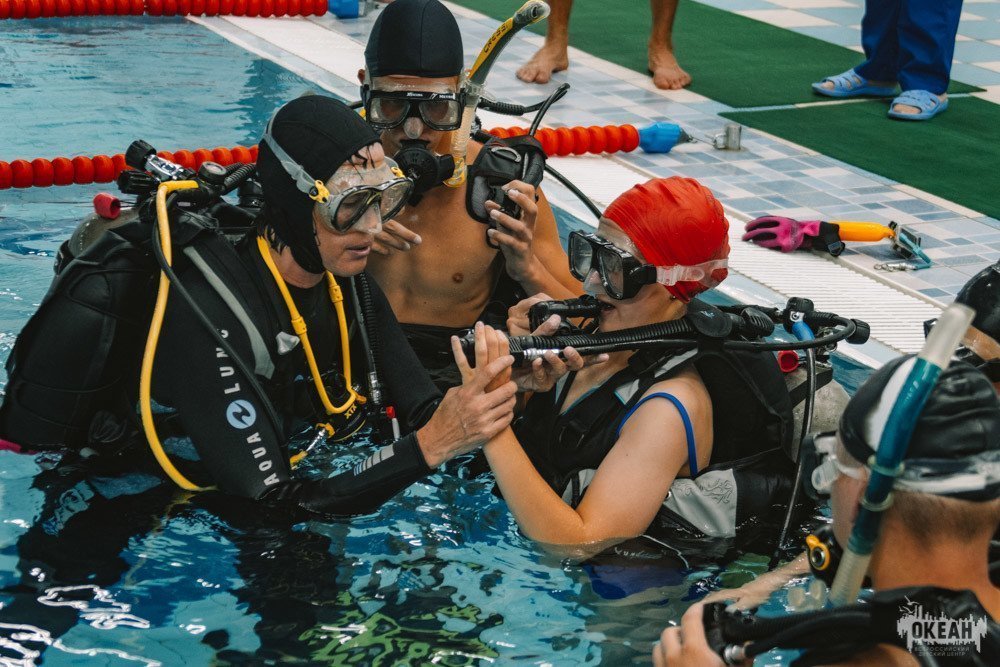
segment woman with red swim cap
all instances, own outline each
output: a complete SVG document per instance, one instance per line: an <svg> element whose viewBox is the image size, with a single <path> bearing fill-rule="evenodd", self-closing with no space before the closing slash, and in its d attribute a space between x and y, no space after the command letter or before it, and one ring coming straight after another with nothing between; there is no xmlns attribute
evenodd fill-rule
<svg viewBox="0 0 1000 667"><path fill-rule="evenodd" d="M588 554L644 534L663 544L682 525L688 534L733 538L740 523L768 511L773 502L787 503L793 471L780 446L790 412L787 390L771 355L749 354L738 356L720 349L671 352L660 350L614 352L606 362L571 372L547 391L534 393L520 421L494 438L483 448L499 487L524 534L547 544L583 546ZM709 190L692 179L672 177L635 186L611 203L593 235L572 232L569 256L573 273L600 302L599 330L606 332L677 319L697 310L701 316L724 316L721 312L693 297L727 278L728 224L721 206ZM526 300L511 310L511 333L526 333L526 310L545 295ZM496 334L493 356L507 353L502 334ZM770 405L783 399L787 413ZM566 358L579 368L575 351Z"/></svg>

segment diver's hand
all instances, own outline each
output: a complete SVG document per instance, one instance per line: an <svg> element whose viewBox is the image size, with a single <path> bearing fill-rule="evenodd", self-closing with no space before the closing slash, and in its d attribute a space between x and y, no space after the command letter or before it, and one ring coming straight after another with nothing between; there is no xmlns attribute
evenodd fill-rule
<svg viewBox="0 0 1000 667"><path fill-rule="evenodd" d="M775 588L769 581L758 578L735 589L722 589L715 591L704 598L703 603L716 602L729 602L728 608L743 610L756 608L769 599Z"/></svg>
<svg viewBox="0 0 1000 667"><path fill-rule="evenodd" d="M527 335L531 333L529 321L529 310L534 304L545 301L552 301L551 297L544 293L540 293L522 300L508 309L507 330L510 336ZM537 335L551 335L558 329L561 319L558 315L553 315L535 331Z"/></svg>
<svg viewBox="0 0 1000 667"><path fill-rule="evenodd" d="M725 663L708 645L703 623L703 605L699 603L689 608L683 616L679 627L669 627L664 630L658 643L654 645L652 656L654 666L659 667L724 667Z"/></svg>
<svg viewBox="0 0 1000 667"><path fill-rule="evenodd" d="M417 432L417 438L428 465L433 468L458 455L479 447L506 428L512 421L517 386L509 380L513 359L506 351L495 331L477 322L475 330L476 352L476 368L470 368L457 337L452 337L453 353L463 377L463 385L449 389L428 423Z"/></svg>
<svg viewBox="0 0 1000 667"><path fill-rule="evenodd" d="M744 585L734 589L721 589L710 594L704 598L703 602L726 601L730 603L727 608L743 610L756 608L768 600L772 593L781 588L797 577L809 574L810 570L808 558L806 553L801 553L794 559L772 570L761 575Z"/></svg>
<svg viewBox="0 0 1000 667"><path fill-rule="evenodd" d="M550 390L560 378L570 372L578 371L584 367L607 362L610 356L604 353L585 357L569 345L561 351L561 355L554 351L546 351L542 358L533 360L530 366L513 369L512 377L521 392L542 392ZM553 315L531 333L537 336L553 335L559 327L561 317Z"/></svg>
<svg viewBox="0 0 1000 667"><path fill-rule="evenodd" d="M394 219L391 219L382 223L382 231L375 235L372 250L380 254L388 256L398 251L407 251L423 242L420 236Z"/></svg>
<svg viewBox="0 0 1000 667"><path fill-rule="evenodd" d="M535 188L528 184L515 180L502 187L510 198L522 209L520 219L516 219L502 212L496 202L486 201L485 205L491 218L497 225L497 229L489 229L487 233L492 242L498 244L506 260L506 271L515 281L524 282L531 280L541 269L540 262L532 251L533 235L538 209Z"/></svg>

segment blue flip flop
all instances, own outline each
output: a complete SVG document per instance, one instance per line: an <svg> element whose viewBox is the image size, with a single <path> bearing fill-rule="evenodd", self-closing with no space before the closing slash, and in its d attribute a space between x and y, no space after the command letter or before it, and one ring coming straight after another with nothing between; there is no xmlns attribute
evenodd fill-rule
<svg viewBox="0 0 1000 667"><path fill-rule="evenodd" d="M890 97L895 95L896 85L889 87L872 85L868 80L856 73L854 68L838 75L828 77L819 82L811 84L813 91L821 95L836 98L848 98L862 96ZM835 84L833 88L824 88L822 84L829 82Z"/></svg>
<svg viewBox="0 0 1000 667"><path fill-rule="evenodd" d="M919 121L931 119L948 108L948 99L942 100L936 95L924 90L909 90L904 92L892 101L887 116L894 119ZM905 105L918 108L920 112L916 114L901 113L893 110L896 105Z"/></svg>

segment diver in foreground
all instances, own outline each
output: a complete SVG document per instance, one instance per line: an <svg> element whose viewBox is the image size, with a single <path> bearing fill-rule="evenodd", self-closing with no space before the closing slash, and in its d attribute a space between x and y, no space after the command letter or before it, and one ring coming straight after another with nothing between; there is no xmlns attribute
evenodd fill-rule
<svg viewBox="0 0 1000 667"><path fill-rule="evenodd" d="M753 623L741 618L727 619L721 603L697 604L686 612L679 627L667 628L652 655L656 665L724 665L717 650L733 657L729 664L743 664L730 647L754 640L740 649L751 655L771 647L808 649L801 664L904 665L996 665L1000 660L1000 590L989 578L987 548L1000 518L1000 400L984 375L963 362L953 362L940 376L914 426L905 457L866 572L876 593L870 604L815 612L795 624L789 616L775 619L768 632L751 631ZM911 356L896 359L874 373L851 400L841 420L839 431L816 437L821 462L811 478L816 491L830 493L833 512L832 537L811 537L810 560L819 578L836 582L840 545L852 544L875 453L886 427L886 418L915 359Z"/></svg>
<svg viewBox="0 0 1000 667"><path fill-rule="evenodd" d="M795 469L785 451L791 438L791 400L772 353L732 352L717 345L680 352L663 348L612 353L609 361L569 374L548 391L535 393L513 429L506 429L483 448L499 488L525 535L549 545L572 546L574 552L592 555L626 539L643 535L645 546L674 549L677 537L729 538L787 504ZM725 314L693 297L721 282L727 276L728 222L712 193L692 179L655 179L625 192L609 206L594 233L572 232L569 244L570 268L600 303L599 331L606 332L687 317L719 321ZM524 315L533 298L512 309L511 334L528 333ZM506 354L506 342L500 338L491 359Z"/></svg>
<svg viewBox="0 0 1000 667"><path fill-rule="evenodd" d="M958 292L955 302L969 306L976 312L956 351L954 358L968 363L980 370L1000 394L1000 262L984 269L971 278ZM810 573L807 553L803 554L779 568L764 574L737 589L724 589L711 593L704 601L731 600L738 608L750 608L761 604L776 590L793 578ZM1000 518L998 518L998 529L990 550L991 576L994 582L1000 583ZM924 323L925 333L931 331L936 319Z"/></svg>
<svg viewBox="0 0 1000 667"><path fill-rule="evenodd" d="M118 248L106 256L114 262L133 247L120 237L128 229L147 238L156 227L141 221L108 233L61 271L41 308L19 338L8 365L10 380L0 414L0 436L30 451L61 446L76 450L95 475L137 477L140 492L167 476L188 491L213 486L228 494L297 506L311 512L345 515L369 512L452 457L481 445L512 420L514 383L484 390L510 359L477 369L475 378L441 398L410 349L383 294L363 274L375 236L402 205L412 186L384 155L377 136L357 114L331 97L309 96L290 101L275 114L261 139L257 169L265 203L253 229L234 245L207 219L187 214L185 226L173 219L175 241L174 278L158 344L151 338L144 356L135 345L145 336L149 310L134 302L135 311L111 319L97 302L106 289L135 289L143 281L112 273L106 288L100 273L87 273L103 247ZM366 422L381 424L389 418L384 406L392 406L398 425L395 441L352 470L327 479L295 480L290 466L309 450L290 451L289 439L309 427L312 447L328 439L350 441ZM61 388L78 365L94 362L88 386ZM95 345L94 361L79 359L78 344ZM140 392L142 428L136 426L136 387ZM191 303L179 297L183 288L194 298ZM129 318L145 311L144 323Z"/></svg>
<svg viewBox="0 0 1000 667"><path fill-rule="evenodd" d="M471 129L462 123L467 97L464 83L462 37L454 17L439 0L397 0L384 8L375 22L365 50L365 69L358 72L366 120L378 131L385 150L416 183L404 209L377 234L368 269L386 295L411 345L441 391L461 382L449 349L449 336L469 328L478 320L502 327L509 307L528 295L544 292L557 299L580 295L580 284L569 272L551 208L537 187L542 178L545 155L537 141L526 137L504 143L494 139L486 147L474 141L458 142L461 132L467 140ZM452 182L458 166L463 174L467 162L469 179Z"/></svg>

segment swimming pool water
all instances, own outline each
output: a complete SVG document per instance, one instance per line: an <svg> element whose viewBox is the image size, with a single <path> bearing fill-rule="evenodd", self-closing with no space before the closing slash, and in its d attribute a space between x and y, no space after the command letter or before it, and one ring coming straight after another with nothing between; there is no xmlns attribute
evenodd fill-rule
<svg viewBox="0 0 1000 667"><path fill-rule="evenodd" d="M37 563L18 561L36 539L46 540L87 501L73 488L57 498L56 522L35 527L45 498L41 479L51 474L51 457L0 454L0 663L27 664L42 658L46 664L257 664L268 662L351 664L620 664L645 659L661 628L712 587L740 584L764 569L767 559L749 553L722 567L652 571L639 565L593 578L585 567L551 557L520 535L503 502L492 495L489 479L466 480L450 472L434 475L389 502L378 514L348 520L293 522L245 502L209 494L122 506L95 518L81 534L65 536L59 553L50 552L44 559L74 584L47 582L44 596L17 585L21 578L38 579ZM282 103L312 87L310 83L227 42L200 26L178 19L97 17L0 23L0 159L121 153L137 137L165 150L253 144L270 115ZM6 359L18 331L37 306L50 283L55 250L89 209L92 196L113 184L0 191L0 363ZM348 450L329 448L310 456L303 472L317 476L348 468L367 455L370 445ZM610 600L617 578L651 578L641 593ZM114 534L132 535L121 553L101 552ZM562 230L580 223L560 215Z"/></svg>

